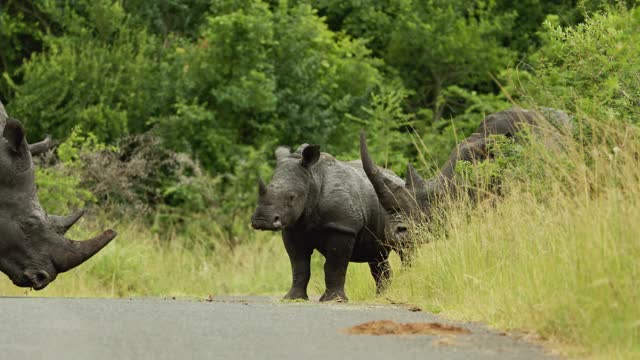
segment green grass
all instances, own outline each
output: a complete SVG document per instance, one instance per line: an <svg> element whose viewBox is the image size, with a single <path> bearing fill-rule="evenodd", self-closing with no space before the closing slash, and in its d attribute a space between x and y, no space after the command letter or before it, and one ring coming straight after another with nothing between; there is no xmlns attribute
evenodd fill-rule
<svg viewBox="0 0 640 360"><path fill-rule="evenodd" d="M290 284L290 265L279 234L266 232L258 232L245 242L231 250L222 246L214 251L206 251L199 245L188 249L180 245L189 242L178 235L169 240L161 240L147 228L133 222L115 226L119 232L118 237L97 255L81 266L69 272L61 274L50 286L39 292L17 288L5 276L0 282L0 295L7 296L121 297L140 296L172 296L204 298L209 295L232 294L267 294L281 296L288 291ZM352 264L349 269L347 290L353 301L371 299L375 291L374 283L367 264ZM312 259L312 277L309 287L309 296L320 296L324 290L323 257L316 252ZM84 223L74 233L75 238L84 238L101 228L96 224Z"/></svg>
<svg viewBox="0 0 640 360"><path fill-rule="evenodd" d="M533 199L516 195L507 199L496 207L479 209L465 221L458 214L450 226L448 239L422 247L412 268L398 277L387 295L397 301L411 302L435 311L444 311L454 317L486 321L500 328L532 330L546 338L583 347L583 351L608 357L635 358L640 355L640 207L639 198L631 199L617 191L598 199L577 201L559 197L556 205L543 207Z"/></svg>

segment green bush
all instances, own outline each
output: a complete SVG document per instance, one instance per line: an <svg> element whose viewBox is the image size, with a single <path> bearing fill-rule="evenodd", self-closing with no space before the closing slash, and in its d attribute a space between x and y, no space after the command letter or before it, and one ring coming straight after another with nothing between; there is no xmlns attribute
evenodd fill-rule
<svg viewBox="0 0 640 360"><path fill-rule="evenodd" d="M45 52L33 54L21 68L22 82L15 87L16 97L10 108L12 114L24 121L31 135L41 137L48 133L59 139L65 139L77 123L92 131L100 140L114 142L119 138L130 133L139 133L148 129L148 121L150 117L167 108L169 91L162 72L164 66L155 58L162 53L159 41L142 29L138 29L130 25L130 17L117 2L103 0L96 2L80 1L77 7L58 8L51 2L44 8L65 30L65 36L48 35L44 37Z"/></svg>
<svg viewBox="0 0 640 360"><path fill-rule="evenodd" d="M567 110L573 113L580 119L589 118L620 123L640 123L640 82L638 78L640 71L640 8L629 11L619 6L618 11L592 14L585 22L574 27L562 27L555 25L557 17L550 17L542 34L544 44L541 49L532 56L531 71L516 71L510 73L511 91L517 94L524 94L523 100Z"/></svg>
<svg viewBox="0 0 640 360"><path fill-rule="evenodd" d="M83 154L106 147L98 142L93 134L83 135L79 129L74 129L68 139L57 148L57 154L60 160L54 166L44 167L45 161L38 162L36 177L36 182L38 189L38 197L45 211L52 214L65 215L78 210L96 202L97 200L90 190L83 183L82 174L79 170L79 160Z"/></svg>
<svg viewBox="0 0 640 360"><path fill-rule="evenodd" d="M348 118L352 120L354 130L350 131L352 143L358 139L357 129L364 131L367 136L367 142L374 160L380 166L391 169L400 175L405 172L407 163L412 162L408 155L413 153L415 149L414 142L415 135L410 131L413 126L414 117L403 112L403 103L410 94L401 84L396 83L389 85L381 85L378 90L371 94L371 105L361 108L365 115L361 117L349 114ZM360 158L359 147L354 147L344 155L348 160Z"/></svg>
<svg viewBox="0 0 640 360"><path fill-rule="evenodd" d="M455 146L476 130L486 116L514 106L506 100L503 95L485 94L467 90L457 86L451 86L443 91L443 96L450 102L455 102L459 104L464 104L465 110L452 117L442 117L436 121L422 122L428 124L419 129L418 133L423 134L420 143L422 149L420 153L422 165L426 168L427 172L433 173L447 160ZM429 111L417 116L430 118L433 114Z"/></svg>

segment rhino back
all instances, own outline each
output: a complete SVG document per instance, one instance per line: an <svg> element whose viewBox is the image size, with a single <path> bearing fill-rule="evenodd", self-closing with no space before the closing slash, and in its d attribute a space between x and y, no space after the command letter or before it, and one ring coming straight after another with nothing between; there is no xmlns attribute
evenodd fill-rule
<svg viewBox="0 0 640 360"><path fill-rule="evenodd" d="M380 239L384 237L384 214L374 190L359 162L341 162L327 154L322 154L320 161L313 167L314 177L318 190L318 198L313 209L308 209L308 213L313 214L311 220L315 222L317 227L326 227L364 237L374 237Z"/></svg>
<svg viewBox="0 0 640 360"><path fill-rule="evenodd" d="M485 135L503 135L510 136L521 130L523 126L532 125L538 128L549 125L559 132L564 132L571 129L571 118L568 114L561 110L552 108L542 107L536 110L530 110L515 108L502 111L487 116L476 130L475 133Z"/></svg>
<svg viewBox="0 0 640 360"><path fill-rule="evenodd" d="M519 109L510 109L491 114L485 118L475 132L475 134L479 134L483 136L492 135L505 135L510 136L514 134L522 128L523 124L535 125L535 114L529 110Z"/></svg>

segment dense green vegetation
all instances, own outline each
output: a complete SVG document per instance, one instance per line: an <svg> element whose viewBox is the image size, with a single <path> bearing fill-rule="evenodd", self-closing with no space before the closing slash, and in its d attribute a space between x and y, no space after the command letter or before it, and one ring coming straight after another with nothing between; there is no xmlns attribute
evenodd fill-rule
<svg viewBox="0 0 640 360"><path fill-rule="evenodd" d="M236 211L246 212L255 197L254 185L257 174L268 175L272 149L280 143L292 146L305 142L322 144L324 150L344 158L357 157L354 141L360 128L370 129L372 146L384 164L402 173L406 162L422 157L421 168L428 174L443 162L455 142L475 127L483 115L512 106L495 80L505 81L504 70L528 66L562 69L553 56L563 39L553 38L552 26L580 24L585 18L622 4L604 1L564 2L533 0L514 5L503 1L261 1L164 0L155 2L99 0L21 1L9 0L0 5L1 95L10 113L26 122L32 142L48 133L63 141L73 133L93 138L97 144L115 146L113 160L139 175L123 172L132 181L122 182L141 203L169 214L198 212L217 207L227 223L242 221ZM107 190L96 200L111 205L128 204L132 198L123 198L118 185L101 183ZM198 175L214 178L216 186L201 190ZM129 164L141 157L150 165L143 170ZM96 184L81 176L78 184L91 191ZM427 144L427 154L417 152L415 142ZM85 158L77 167L95 167ZM547 51L537 49L548 42ZM159 221L157 215L146 221ZM173 223L172 216L161 217Z"/></svg>
<svg viewBox="0 0 640 360"><path fill-rule="evenodd" d="M77 237L107 225L121 230L120 238L93 260L57 280L44 294L96 296L165 295L205 296L212 293L284 293L289 279L289 263L276 235L252 232L248 227L248 215L255 200L257 175L268 177L274 163L273 150L279 144L317 143L341 159L356 159L358 131L365 128L377 162L402 173L407 162L413 162L427 178L444 162L455 143L475 128L485 115L517 104L525 107L548 106L565 110L574 116L574 133L563 139L565 151L559 154L540 146L500 142L496 160L476 166L461 164L457 170L473 185L493 190L499 178L501 199L490 197L472 206L466 202L452 204L432 229L417 228L416 240L428 240L411 268L396 271L396 280L386 297L509 328L528 328L547 338L578 346L579 353L634 358L640 353L640 277L638 232L640 184L638 165L640 109L640 13L635 1L564 1L360 0L254 1L198 0L121 1L103 0L5 0L0 5L0 96L10 114L26 123L31 142L49 133L62 142L55 152L37 161L41 202L49 212L62 213L88 205L92 210ZM373 300L373 285L365 266L351 266L347 291L353 300ZM322 292L321 258L314 258L313 292ZM0 285L2 295L23 293L5 282Z"/></svg>

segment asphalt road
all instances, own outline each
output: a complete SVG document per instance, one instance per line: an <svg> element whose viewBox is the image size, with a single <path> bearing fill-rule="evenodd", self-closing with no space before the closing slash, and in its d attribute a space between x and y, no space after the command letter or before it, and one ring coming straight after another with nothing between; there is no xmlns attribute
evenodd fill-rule
<svg viewBox="0 0 640 360"><path fill-rule="evenodd" d="M284 303L268 298L237 298L214 298L212 302L153 299L114 300L96 299L0 298L0 359L242 359L368 359L540 359L553 358L540 347L487 329L477 324L456 324L471 330L470 334L438 336L412 335L393 336L347 335L342 329L374 320L392 320L398 322L449 322L428 313L408 311L407 307L354 305L350 304Z"/></svg>

